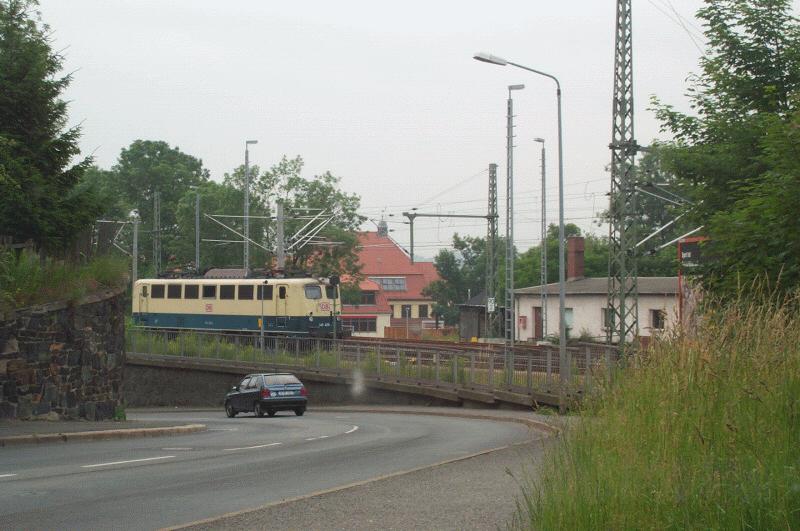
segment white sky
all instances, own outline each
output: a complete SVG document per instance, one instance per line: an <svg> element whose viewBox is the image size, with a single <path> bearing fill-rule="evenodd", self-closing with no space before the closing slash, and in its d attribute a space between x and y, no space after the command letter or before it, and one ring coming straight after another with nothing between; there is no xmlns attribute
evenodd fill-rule
<svg viewBox="0 0 800 531"><path fill-rule="evenodd" d="M42 17L53 29L56 48L65 48L67 70L76 72L68 93L71 121L83 125L82 147L104 168L113 165L121 149L136 139L163 140L203 160L215 180L243 162L244 139L260 140L251 150L251 162L267 168L283 155L303 155L307 177L328 170L342 178L342 189L362 196L362 213L378 220L384 211L389 221L403 220L401 212L417 206L420 212L486 214L488 163L498 163L500 232L504 234L506 85L524 83L527 89L515 93L516 135L515 166L516 242L521 251L539 242L540 191L539 148L531 139L541 135L548 143L548 221L557 220L556 110L554 85L549 80L512 67L500 67L473 61L472 54L483 50L560 77L564 95L565 215L568 220L601 235L608 229L593 226L591 217L606 207L609 178L604 169L610 159L612 74L615 4L614 0L512 1L479 2L472 0L431 2L315 1L300 2L164 0L41 0ZM651 94L686 110L686 77L697 70L698 50L686 30L674 21L678 12L693 35L701 34L693 17L700 0L634 0L634 76L637 140L644 145L660 133L648 106ZM430 257L452 241L452 233L486 235L484 220L417 219L415 235L418 255ZM404 245L408 242L408 226L392 222L393 236Z"/></svg>

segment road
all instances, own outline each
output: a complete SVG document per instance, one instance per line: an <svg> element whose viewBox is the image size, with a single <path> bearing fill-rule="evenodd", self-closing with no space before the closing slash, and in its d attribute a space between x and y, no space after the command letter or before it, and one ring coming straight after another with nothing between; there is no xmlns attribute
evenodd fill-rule
<svg viewBox="0 0 800 531"><path fill-rule="evenodd" d="M171 420L177 424L204 423L210 430L202 433L171 437L0 448L0 529L91 529L106 528L149 529L180 524L299 496L530 439L529 429L518 424L418 415L309 412L303 417L286 414L261 419L246 414L230 420L221 412L141 413L132 417L137 420Z"/></svg>

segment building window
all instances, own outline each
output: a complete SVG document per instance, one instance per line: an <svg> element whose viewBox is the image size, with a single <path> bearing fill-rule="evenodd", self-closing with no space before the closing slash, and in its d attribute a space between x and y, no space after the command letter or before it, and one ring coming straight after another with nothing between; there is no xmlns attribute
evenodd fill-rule
<svg viewBox="0 0 800 531"><path fill-rule="evenodd" d="M273 286L269 285L263 286L259 284L257 291L257 296L258 300L273 300Z"/></svg>
<svg viewBox="0 0 800 531"><path fill-rule="evenodd" d="M614 312L613 308L601 308L601 320L603 329L608 330L606 329L612 328L615 321L614 316Z"/></svg>
<svg viewBox="0 0 800 531"><path fill-rule="evenodd" d="M401 317L406 318L411 318L412 312L412 306L410 305L402 305L401 308Z"/></svg>
<svg viewBox="0 0 800 531"><path fill-rule="evenodd" d="M199 299L199 286L194 284L188 284L184 286L184 299Z"/></svg>
<svg viewBox="0 0 800 531"><path fill-rule="evenodd" d="M238 285L238 300L252 300L254 294L253 285Z"/></svg>
<svg viewBox="0 0 800 531"><path fill-rule="evenodd" d="M665 311L660 309L650 310L650 314L651 328L655 330L663 330L665 326L665 317L666 319Z"/></svg>
<svg viewBox="0 0 800 531"><path fill-rule="evenodd" d="M360 304L369 305L376 305L376 297L375 292L361 292L360 297Z"/></svg>
<svg viewBox="0 0 800 531"><path fill-rule="evenodd" d="M219 296L220 300L233 300L235 297L235 285L221 285L219 291Z"/></svg>
<svg viewBox="0 0 800 531"><path fill-rule="evenodd" d="M164 285L152 285L151 290L151 298L164 298L165 289Z"/></svg>
<svg viewBox="0 0 800 531"><path fill-rule="evenodd" d="M406 281L405 277L369 277L369 279L379 284L382 290L387 291L406 291Z"/></svg>
<svg viewBox="0 0 800 531"><path fill-rule="evenodd" d="M565 308L565 312L564 316L565 326L568 332L574 327L574 314L572 308Z"/></svg>
<svg viewBox="0 0 800 531"><path fill-rule="evenodd" d="M217 285L204 285L202 291L203 299L216 299L216 291Z"/></svg>
<svg viewBox="0 0 800 531"><path fill-rule="evenodd" d="M377 318L369 317L371 318L361 317L356 318L345 318L345 324L353 327L353 332L376 332L377 328Z"/></svg>
<svg viewBox="0 0 800 531"><path fill-rule="evenodd" d="M169 284L167 287L167 299L181 299L181 291L182 286L179 284Z"/></svg>
<svg viewBox="0 0 800 531"><path fill-rule="evenodd" d="M419 305L419 317L422 318L428 318L428 305L422 304L424 305Z"/></svg>

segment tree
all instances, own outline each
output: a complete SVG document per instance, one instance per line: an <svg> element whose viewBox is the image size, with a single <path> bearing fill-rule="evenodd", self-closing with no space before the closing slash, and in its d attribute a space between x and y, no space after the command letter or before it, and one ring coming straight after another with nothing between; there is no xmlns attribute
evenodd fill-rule
<svg viewBox="0 0 800 531"><path fill-rule="evenodd" d="M179 199L176 212L176 236L172 250L179 264L194 262L195 252L195 218L197 197L199 194L201 211L200 226L201 238L211 240L239 240L243 239L202 214L216 214L241 216L243 211L243 189L232 187L227 181L222 184L211 181L203 183L194 190L189 190ZM241 267L243 257L241 243L201 242L201 269L216 267ZM259 197L251 197L250 213L253 218L250 223L250 239L267 247L266 221L260 218L270 215ZM267 267L268 253L251 242L251 267ZM242 220L235 218L222 218L220 221L242 232Z"/></svg>
<svg viewBox="0 0 800 531"><path fill-rule="evenodd" d="M359 273L356 233L365 218L358 214L360 199L358 195L345 193L339 189L340 179L327 171L310 179L302 178L303 159L299 156L289 160L286 156L267 171L259 174L256 180L256 192L266 202L278 202L283 205L285 220L285 234L288 238L300 231L315 215L322 213L321 219L333 218L317 235L329 241L332 245L321 246L312 244L292 251L287 257L286 270L291 273L307 272L313 275L328 275L334 272L352 275Z"/></svg>
<svg viewBox="0 0 800 531"><path fill-rule="evenodd" d="M37 3L33 0L0 0L0 228L18 240L32 239L44 251L64 251L80 231L89 226L101 209L92 187L81 185L81 177L91 162L90 157L71 163L80 153L78 142L80 135L80 127L67 128L67 103L60 97L71 81L71 75L61 75L63 57L52 51L48 34L49 29L34 10Z"/></svg>
<svg viewBox="0 0 800 531"><path fill-rule="evenodd" d="M734 294L741 284L765 277L774 284L780 278L780 289L789 290L800 286L797 214L800 210L800 195L790 192L798 190L797 162L800 145L796 134L798 106L797 94L800 89L800 27L791 14L790 0L709 0L697 15L705 22L708 51L700 61L701 73L693 78L688 94L695 114L687 115L654 99L654 107L665 131L672 133L675 140L661 147L665 167L685 185L695 204L687 214L711 238L704 252L710 259L700 270L704 286L722 296Z"/></svg>

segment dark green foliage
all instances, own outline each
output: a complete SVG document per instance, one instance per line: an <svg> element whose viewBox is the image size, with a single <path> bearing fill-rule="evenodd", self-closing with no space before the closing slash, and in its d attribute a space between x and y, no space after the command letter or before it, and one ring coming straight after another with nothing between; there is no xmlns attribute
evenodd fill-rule
<svg viewBox="0 0 800 531"><path fill-rule="evenodd" d="M65 249L80 231L88 226L100 211L98 198L90 187L79 185L83 174L90 163L89 157L73 164L72 160L80 154L78 143L80 127L67 128L67 103L59 98L71 81L71 75L60 76L64 58L51 49L47 26L43 24L35 10L36 2L32 0L0 0L0 225L2 232L19 241L31 239L44 251L59 251Z"/></svg>
<svg viewBox="0 0 800 531"><path fill-rule="evenodd" d="M738 285L765 276L786 291L800 285L797 213L800 209L800 196L797 192L800 146L796 132L798 105L797 94L800 87L800 27L791 14L793 5L787 0L758 0L747 2L728 0L708 0L698 14L705 24L709 50L700 63L701 73L693 79L689 92L695 115L685 115L655 100L656 110L665 130L674 135L674 141L661 149L665 167L678 178L696 204L689 214L695 225L705 225L704 233L711 238L704 253L713 258L701 270L703 285L719 294L734 294Z"/></svg>

